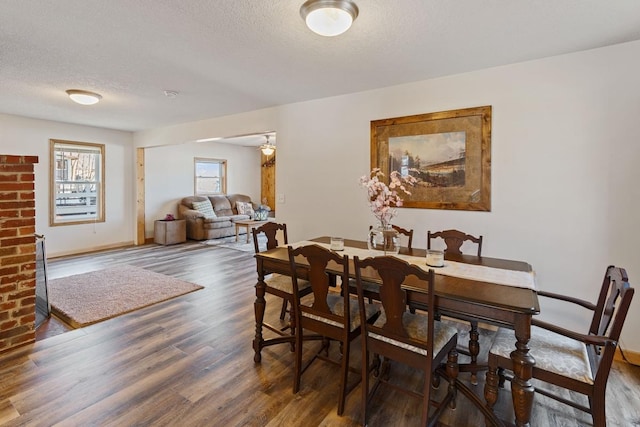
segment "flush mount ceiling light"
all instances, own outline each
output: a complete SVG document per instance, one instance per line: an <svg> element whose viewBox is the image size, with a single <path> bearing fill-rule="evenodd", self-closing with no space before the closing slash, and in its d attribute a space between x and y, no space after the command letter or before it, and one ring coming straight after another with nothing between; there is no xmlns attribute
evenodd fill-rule
<svg viewBox="0 0 640 427"><path fill-rule="evenodd" d="M77 90L67 90L66 92L71 99L75 102L79 104L86 105L92 105L98 103L102 97L101 95L93 92L81 90Z"/></svg>
<svg viewBox="0 0 640 427"><path fill-rule="evenodd" d="M269 135L265 135L266 140L265 144L261 145L260 147L264 155L268 156L274 153L276 147L272 144L269 141Z"/></svg>
<svg viewBox="0 0 640 427"><path fill-rule="evenodd" d="M343 33L348 30L358 15L359 11L355 3L349 0L308 0L300 7L300 13L306 24L313 32L323 36L336 36Z"/></svg>

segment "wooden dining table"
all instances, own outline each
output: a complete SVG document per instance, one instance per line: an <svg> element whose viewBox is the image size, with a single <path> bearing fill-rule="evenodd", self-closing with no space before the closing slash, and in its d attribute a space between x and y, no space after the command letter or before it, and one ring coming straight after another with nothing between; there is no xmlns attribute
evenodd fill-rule
<svg viewBox="0 0 640 427"><path fill-rule="evenodd" d="M539 313L539 305L536 290L530 288L500 284L440 274L435 268L435 303L439 313L451 317L466 320L474 320L514 330L514 350L511 354L514 376L511 386L516 426L528 426L533 402L534 388L531 382L534 359L530 353L528 344L530 337L532 316ZM264 276L271 273L290 274L290 270L287 247L283 246L255 254L258 278L256 285L256 299L254 305L255 316L254 359L256 363L261 361L261 349L272 342L284 342L282 337L265 340L262 335L262 327L266 305ZM518 272L532 272L531 266L526 262L469 255L445 254L445 262L450 261ZM422 286L408 282L405 285L408 304L419 309L427 301L425 290ZM400 254L425 259L426 265L426 249L401 248ZM367 249L366 242L344 239L345 247ZM304 242L326 244L330 242L330 237L319 237ZM374 281L379 279L374 276L367 277L367 272L363 272L363 279ZM478 397L471 393L468 397L478 403ZM350 274L355 275L355 270L351 261L350 266ZM304 274L304 265L301 265L301 274ZM482 407L483 411L487 414L487 407Z"/></svg>

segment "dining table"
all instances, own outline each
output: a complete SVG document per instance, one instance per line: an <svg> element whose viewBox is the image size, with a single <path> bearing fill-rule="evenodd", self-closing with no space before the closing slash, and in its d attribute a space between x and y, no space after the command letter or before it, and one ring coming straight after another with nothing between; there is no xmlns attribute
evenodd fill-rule
<svg viewBox="0 0 640 427"><path fill-rule="evenodd" d="M435 305L439 314L463 320L475 320L500 327L505 327L514 331L514 351L510 354L513 362L512 398L515 416L515 426L529 426L534 394L534 388L531 381L535 361L529 351L532 316L540 312L533 269L528 262L471 255L445 253L444 269L426 266L426 250L418 248L403 248L395 256L428 269L435 268ZM266 305L265 296L265 277L272 273L291 275L287 244L255 254L258 279L255 287L256 297L254 304L255 320L255 336L253 342L254 360L257 364L261 359L261 349L271 341L263 339L262 328ZM350 259L350 275L355 277L353 256L366 257L380 254L368 251L367 242L344 239L344 252ZM422 284L408 280L404 285L408 305L419 309L427 303L426 290ZM494 413L472 392L464 392L484 413L488 422L500 425ZM317 244L329 249L330 237L325 236L289 244L293 247L309 244ZM362 280L375 281L380 280L373 272L362 271ZM302 261L296 270L304 278L305 266ZM496 396L488 396L485 388L485 400L495 400ZM470 343L470 349L479 349L477 343ZM327 273L338 273L337 269L332 272L329 264ZM283 341L281 336L270 340Z"/></svg>

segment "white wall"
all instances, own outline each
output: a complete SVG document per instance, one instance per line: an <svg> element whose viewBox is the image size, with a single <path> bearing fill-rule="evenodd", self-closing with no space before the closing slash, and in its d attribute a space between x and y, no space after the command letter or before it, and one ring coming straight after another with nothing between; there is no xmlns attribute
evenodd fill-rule
<svg viewBox="0 0 640 427"><path fill-rule="evenodd" d="M135 184L133 171L132 138L131 133L29 118L0 114L0 154L23 155L34 155L39 157L39 162L35 167L36 225L36 232L45 236L47 253L49 257L133 243L135 218L132 214L133 208ZM49 227L49 139L57 139L105 144L105 213L106 221L102 223L71 225Z"/></svg>
<svg viewBox="0 0 640 427"><path fill-rule="evenodd" d="M192 142L183 144L152 147L145 148L145 237L153 237L154 220L164 218L169 212L177 217L177 205L183 197L194 195L194 157L222 159L227 160L227 194L239 193L249 195L254 202L260 203L261 183L261 176L260 151L255 147L245 147L214 142Z"/></svg>
<svg viewBox="0 0 640 427"><path fill-rule="evenodd" d="M277 205L278 220L287 223L291 241L322 235L338 235L362 240L373 218L366 205L364 190L358 187L357 178L369 171L370 120L485 105L493 106L492 137L492 212L476 212L414 209L402 209L394 223L415 229L414 246L425 247L427 230L456 228L484 236L484 255L529 261L536 271L540 288L594 300L607 264L625 266L633 283L640 283L640 256L636 246L640 238L638 223L640 170L635 165L640 159L640 146L634 124L640 116L640 85L636 84L640 69L640 41L616 46L393 87L296 104L135 135L137 145L166 144L180 132L193 136L211 129L233 128L236 134L254 132L256 120L278 132L276 192L286 201ZM623 332L622 347L639 352L640 336L633 332L640 324L640 297L636 297ZM587 314L574 315L545 303L542 318L585 330Z"/></svg>

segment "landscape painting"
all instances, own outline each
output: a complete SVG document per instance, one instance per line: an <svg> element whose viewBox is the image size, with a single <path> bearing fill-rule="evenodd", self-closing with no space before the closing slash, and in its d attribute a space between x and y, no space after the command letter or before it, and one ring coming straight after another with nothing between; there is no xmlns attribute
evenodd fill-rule
<svg viewBox="0 0 640 427"><path fill-rule="evenodd" d="M466 136L465 132L449 132L444 133L398 137L389 138L390 170L399 170L403 176L409 174L410 169L415 172L411 174L418 179L418 186L435 187L465 187L465 166Z"/></svg>
<svg viewBox="0 0 640 427"><path fill-rule="evenodd" d="M392 171L397 171L402 175L412 175L417 181L414 187L410 189L412 194L404 198L403 207L410 208L418 208L491 211L491 180L491 106L470 108L371 121L371 168L380 168L387 178Z"/></svg>

